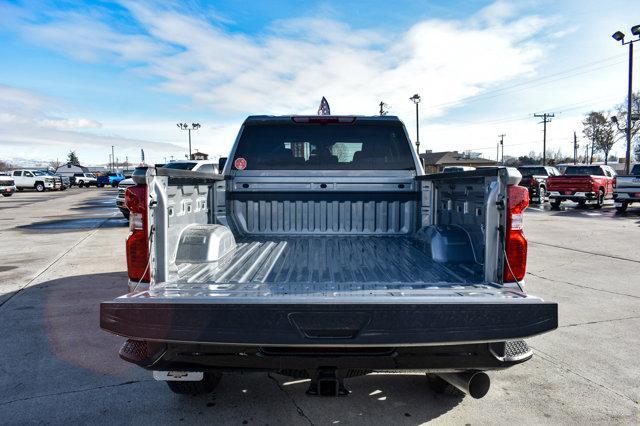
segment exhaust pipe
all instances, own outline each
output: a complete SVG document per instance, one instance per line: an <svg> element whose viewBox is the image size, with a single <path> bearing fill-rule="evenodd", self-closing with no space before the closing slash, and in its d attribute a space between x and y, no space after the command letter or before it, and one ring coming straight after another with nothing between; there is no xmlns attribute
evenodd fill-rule
<svg viewBox="0 0 640 426"><path fill-rule="evenodd" d="M455 373L444 373L438 374L439 376L450 384L476 399L479 399L483 397L488 393L490 386L490 378L485 372L473 372Z"/></svg>

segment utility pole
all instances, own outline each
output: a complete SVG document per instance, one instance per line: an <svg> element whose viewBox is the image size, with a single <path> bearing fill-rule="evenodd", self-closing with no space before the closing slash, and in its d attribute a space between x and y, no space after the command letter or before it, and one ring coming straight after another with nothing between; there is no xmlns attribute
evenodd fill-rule
<svg viewBox="0 0 640 426"><path fill-rule="evenodd" d="M114 169L114 164L115 160L114 151L114 147L113 145L111 146L112 150L111 156L112 162L112 166L111 170L113 173Z"/></svg>
<svg viewBox="0 0 640 426"><path fill-rule="evenodd" d="M573 142L574 148L574 162L573 160L574 165L577 164L577 148L578 150L577 143L577 138L575 130L574 133L574 144Z"/></svg>
<svg viewBox="0 0 640 426"><path fill-rule="evenodd" d="M543 123L543 166L546 166L546 136L547 122L550 122L552 117L554 117L554 113L544 113L542 114L534 114L534 117L543 119L544 120L539 123Z"/></svg>
<svg viewBox="0 0 640 426"><path fill-rule="evenodd" d="M585 152L584 163L587 164L588 162L589 146L589 144L585 144Z"/></svg>
<svg viewBox="0 0 640 426"><path fill-rule="evenodd" d="M507 135L505 134L502 134L498 135L500 138L499 146L501 149L501 160L500 162L503 166L504 164L504 137ZM498 162L498 159L497 160Z"/></svg>
<svg viewBox="0 0 640 426"><path fill-rule="evenodd" d="M380 109L379 110L379 114L380 116L384 116L387 115L388 111L384 109L386 108L384 107L388 107L388 105L382 101L379 104Z"/></svg>

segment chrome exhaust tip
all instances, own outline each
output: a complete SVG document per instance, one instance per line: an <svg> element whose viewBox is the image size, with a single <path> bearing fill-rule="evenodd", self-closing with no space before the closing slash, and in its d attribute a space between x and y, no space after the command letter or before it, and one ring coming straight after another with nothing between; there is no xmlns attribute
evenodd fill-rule
<svg viewBox="0 0 640 426"><path fill-rule="evenodd" d="M457 388L475 399L479 399L485 396L488 392L490 388L490 378L485 372L472 371L471 372L457 373L442 373L438 374L441 378Z"/></svg>

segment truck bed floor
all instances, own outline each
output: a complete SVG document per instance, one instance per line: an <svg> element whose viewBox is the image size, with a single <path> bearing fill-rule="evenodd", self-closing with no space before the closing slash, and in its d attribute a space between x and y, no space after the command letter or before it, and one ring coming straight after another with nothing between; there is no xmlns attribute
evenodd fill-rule
<svg viewBox="0 0 640 426"><path fill-rule="evenodd" d="M436 263L421 248L419 243L406 236L387 237L383 236L322 236L318 237L297 237L239 240L235 251L218 262L180 265L172 284L210 284L209 291L255 294L273 294L342 292L363 291L414 290L477 284L481 283L482 273L480 265L456 265Z"/></svg>

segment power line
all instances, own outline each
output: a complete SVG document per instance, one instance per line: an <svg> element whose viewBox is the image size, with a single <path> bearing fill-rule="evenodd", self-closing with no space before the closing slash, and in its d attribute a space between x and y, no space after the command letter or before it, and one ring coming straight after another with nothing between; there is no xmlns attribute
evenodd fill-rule
<svg viewBox="0 0 640 426"><path fill-rule="evenodd" d="M520 91L559 81L580 75L597 71L625 62L625 60L620 58L620 54L606 58L570 68L566 70L518 83L505 87L488 91L456 100L445 102L440 104L428 105L425 107L433 109L456 105L462 103L466 103L489 99L506 94L514 93ZM590 69L585 69L599 64L608 62L615 59L619 59L615 62ZM539 84L531 84L540 82ZM553 77L563 76L558 78Z"/></svg>
<svg viewBox="0 0 640 426"><path fill-rule="evenodd" d="M507 117L490 120L476 120L472 121L460 120L453 120L441 121L434 124L455 124L464 123L469 125L461 126L462 127L474 127L479 125L496 124L529 120L531 118L531 114L521 115L520 114ZM596 103L601 101L617 99L619 96L606 96L604 97L594 98L574 103L568 104L547 108L537 108L540 110L554 110L558 114L582 108L588 107Z"/></svg>

